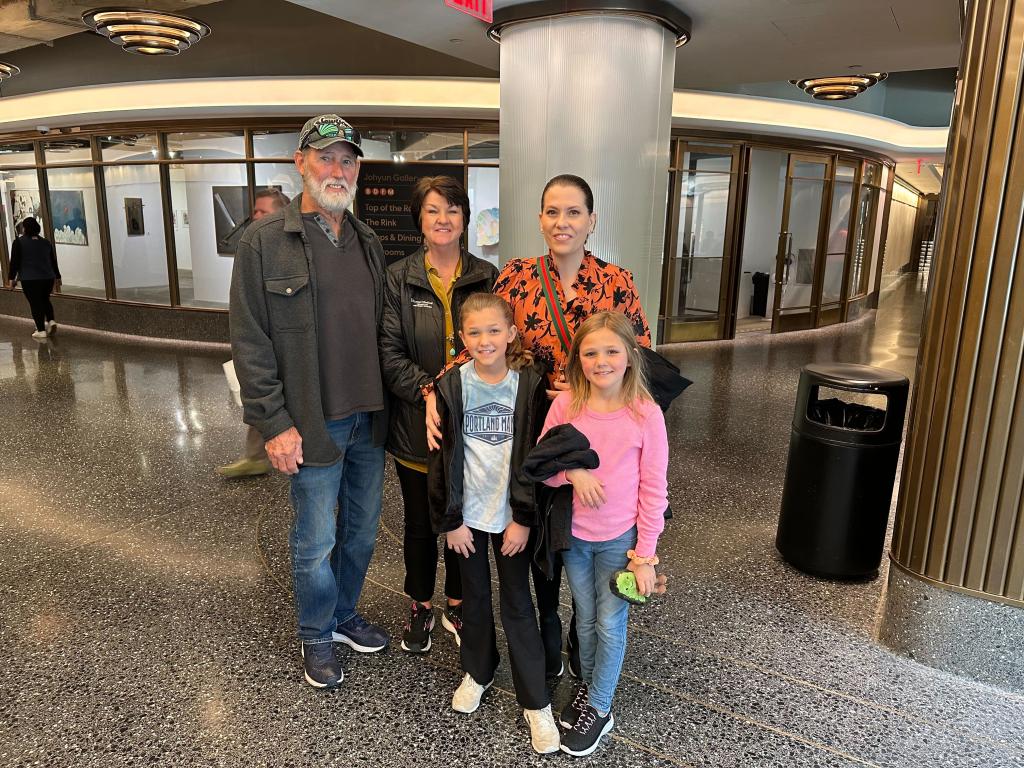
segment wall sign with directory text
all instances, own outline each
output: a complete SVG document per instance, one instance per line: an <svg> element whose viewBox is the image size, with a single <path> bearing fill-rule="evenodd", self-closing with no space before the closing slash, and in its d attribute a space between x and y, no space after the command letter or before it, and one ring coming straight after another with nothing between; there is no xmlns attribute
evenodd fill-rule
<svg viewBox="0 0 1024 768"><path fill-rule="evenodd" d="M362 166L359 179L359 191L356 201L357 216L375 231L383 246L387 264L391 264L417 250L422 243L422 236L418 224L412 218L410 206L412 192L419 179L431 176L448 175L463 183L463 166L435 164L367 163Z"/></svg>

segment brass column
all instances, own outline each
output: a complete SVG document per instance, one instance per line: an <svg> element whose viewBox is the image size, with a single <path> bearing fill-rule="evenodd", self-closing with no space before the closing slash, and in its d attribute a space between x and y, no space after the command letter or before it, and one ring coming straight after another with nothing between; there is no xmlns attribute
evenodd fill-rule
<svg viewBox="0 0 1024 768"><path fill-rule="evenodd" d="M942 204L891 554L893 560L880 636L885 642L930 664L999 684L1024 688L1024 451L1024 264L1019 252L1024 206L1024 154L1016 145L1024 139L1024 0L976 0L969 5L944 180L945 198Z"/></svg>

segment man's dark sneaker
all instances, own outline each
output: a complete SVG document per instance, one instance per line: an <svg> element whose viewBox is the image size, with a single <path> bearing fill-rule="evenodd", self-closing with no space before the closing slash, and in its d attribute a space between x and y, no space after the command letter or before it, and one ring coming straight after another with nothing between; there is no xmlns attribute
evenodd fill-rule
<svg viewBox="0 0 1024 768"><path fill-rule="evenodd" d="M301 644L305 680L311 685L318 688L334 688L342 682L344 674L334 652L333 643L329 642Z"/></svg>
<svg viewBox="0 0 1024 768"><path fill-rule="evenodd" d="M614 725L614 719L611 712L602 717L593 706L587 705L579 715L573 728L565 733L561 740L561 750L573 756L585 756L594 752L599 744L601 737L611 731Z"/></svg>
<svg viewBox="0 0 1024 768"><path fill-rule="evenodd" d="M387 634L380 628L367 622L357 613L342 624L338 624L333 634L333 641L345 643L358 652L367 653L379 651L386 647L389 639Z"/></svg>
<svg viewBox="0 0 1024 768"><path fill-rule="evenodd" d="M404 629L401 645L402 649L411 653L424 653L430 650L431 644L431 633L435 624L433 609L415 601L412 604L410 618Z"/></svg>
<svg viewBox="0 0 1024 768"><path fill-rule="evenodd" d="M567 638L566 647L569 660L569 670L571 675L577 679L581 679L581 670L580 653L578 645L578 641L574 643L574 633L570 632Z"/></svg>
<svg viewBox="0 0 1024 768"><path fill-rule="evenodd" d="M441 620L443 627L454 635L457 645L461 648L462 610L462 602L457 605L447 605L442 614Z"/></svg>
<svg viewBox="0 0 1024 768"><path fill-rule="evenodd" d="M576 685L573 698L569 701L559 714L559 722L565 729L572 729L575 725L580 715L588 705L589 697L589 689L587 684L580 680Z"/></svg>

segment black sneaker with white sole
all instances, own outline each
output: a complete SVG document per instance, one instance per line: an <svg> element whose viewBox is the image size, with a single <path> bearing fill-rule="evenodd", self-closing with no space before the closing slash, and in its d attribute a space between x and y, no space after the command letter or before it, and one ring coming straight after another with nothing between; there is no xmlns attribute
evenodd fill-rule
<svg viewBox="0 0 1024 768"><path fill-rule="evenodd" d="M431 608L414 601L411 608L410 618L404 629L401 644L402 649L411 653L425 653L431 649L431 633L435 624L434 612Z"/></svg>
<svg viewBox="0 0 1024 768"><path fill-rule="evenodd" d="M578 640L575 641L575 634L571 630L566 641L566 648L569 661L569 670L571 675L575 678L579 679L582 677L581 672L580 649L579 651Z"/></svg>
<svg viewBox="0 0 1024 768"><path fill-rule="evenodd" d="M585 709L588 704L589 698L589 689L587 684L580 680L576 685L573 697L560 712L559 717L559 722L565 729L572 729L575 725L580 715Z"/></svg>
<svg viewBox="0 0 1024 768"><path fill-rule="evenodd" d="M447 605L442 614L441 620L444 628L453 634L458 646L461 647L462 611L462 603L456 605Z"/></svg>
<svg viewBox="0 0 1024 768"><path fill-rule="evenodd" d="M304 669L304 676L307 683L317 688L335 688L343 681L344 676L340 664L335 655L332 641L319 643L303 643L301 647Z"/></svg>
<svg viewBox="0 0 1024 768"><path fill-rule="evenodd" d="M614 719L610 710L603 718L593 706L588 705L579 715L573 728L565 733L562 737L560 747L562 751L574 756L585 756L594 752L599 744L601 737L611 731L614 725Z"/></svg>

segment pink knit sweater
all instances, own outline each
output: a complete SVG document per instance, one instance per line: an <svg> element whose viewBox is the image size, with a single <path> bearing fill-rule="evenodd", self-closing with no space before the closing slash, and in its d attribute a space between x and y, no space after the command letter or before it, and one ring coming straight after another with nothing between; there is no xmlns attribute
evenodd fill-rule
<svg viewBox="0 0 1024 768"><path fill-rule="evenodd" d="M662 412L656 404L648 401L638 404L639 419L628 407L609 413L599 413L586 408L572 419L567 418L571 398L569 392L562 392L552 403L543 428L544 433L558 424L570 423L586 436L600 459L600 466L593 472L604 485L605 503L597 508L585 507L574 497L573 505L572 532L575 537L588 541L607 541L623 534L635 524L638 531L636 551L639 556L649 556L655 553L658 538L664 526L664 513L667 507L667 473L668 449L666 428ZM562 471L545 482L554 487L569 483Z"/></svg>

